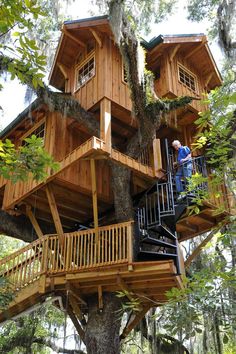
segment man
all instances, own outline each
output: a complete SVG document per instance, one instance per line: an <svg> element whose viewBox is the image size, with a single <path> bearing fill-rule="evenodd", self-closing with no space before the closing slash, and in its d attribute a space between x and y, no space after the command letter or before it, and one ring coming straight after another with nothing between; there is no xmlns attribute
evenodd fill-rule
<svg viewBox="0 0 236 354"><path fill-rule="evenodd" d="M178 151L177 162L178 168L175 177L176 185L176 189L178 193L180 193L184 191L184 187L182 181L183 176L185 180L187 178L188 178L192 176L192 161L191 152L188 146L182 146L179 140L174 140L172 143L173 148L177 151ZM179 195L178 200L182 199L181 195L180 197Z"/></svg>

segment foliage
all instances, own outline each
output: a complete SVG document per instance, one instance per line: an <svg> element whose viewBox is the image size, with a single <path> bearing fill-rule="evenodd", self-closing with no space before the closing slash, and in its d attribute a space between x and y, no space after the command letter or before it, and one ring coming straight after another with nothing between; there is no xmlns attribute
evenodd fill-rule
<svg viewBox="0 0 236 354"><path fill-rule="evenodd" d="M14 321L10 321L3 327L1 331L0 348L0 352L11 353L30 353L28 352L37 353L49 353L49 347L45 346L44 341L49 338L54 342L58 337L60 327L63 325L64 316L60 311L51 305L43 305L41 308L30 314L22 316Z"/></svg>
<svg viewBox="0 0 236 354"><path fill-rule="evenodd" d="M136 1L129 0L125 0L122 5L124 9L127 19L134 30L139 34L143 32L147 34L150 30L150 27L153 21L157 23L162 21L168 17L172 12L177 1L177 0L172 1L170 0L134 0ZM109 8L115 0L92 0L92 4L98 5L101 11L105 13L109 13Z"/></svg>
<svg viewBox="0 0 236 354"><path fill-rule="evenodd" d="M1 70L6 69L11 75L11 79L18 77L22 83L27 83L32 80L32 83L35 88L39 85L43 85L42 80L44 76L44 67L46 63L46 57L41 53L35 40L28 37L28 32L34 28L35 21L40 17L45 15L40 6L39 1L35 0L27 0L23 1L15 0L1 0L0 17L0 37L1 41L0 48L0 56Z"/></svg>
<svg viewBox="0 0 236 354"><path fill-rule="evenodd" d="M14 183L20 180L25 181L28 177L30 173L33 178L38 181L45 179L48 173L47 170L50 166L53 170L58 170L58 164L54 162L52 157L44 150L43 145L43 138L37 138L34 134L28 138L24 139L25 144L16 149L9 139L6 139L4 142L0 140L0 173L4 178L11 179Z"/></svg>
<svg viewBox="0 0 236 354"><path fill-rule="evenodd" d="M169 301L158 314L158 318L164 318L163 329L173 335L179 335L181 332L182 342L187 341L192 337L207 335L209 338L216 334L217 329L215 326L217 320L219 335L222 345L227 346L232 345L233 341L235 318L236 314L232 309L232 297L236 290L235 271L231 259L231 240L233 232L231 225L225 233L218 233L215 245L211 244L198 258L199 260L192 267L191 272L191 276L185 279L186 288L182 289L178 289L174 288L167 293ZM215 249L213 252L213 245Z"/></svg>
<svg viewBox="0 0 236 354"><path fill-rule="evenodd" d="M14 299L15 295L10 282L6 279L2 277L0 277L0 310L2 310L6 308L10 302Z"/></svg>
<svg viewBox="0 0 236 354"><path fill-rule="evenodd" d="M235 22L236 14L236 5L235 1L208 0L188 0L188 6L189 18L192 20L200 21L207 18L210 21L211 25L209 33L213 38L217 38L219 43L227 58L231 65L235 67L236 45L236 20Z"/></svg>

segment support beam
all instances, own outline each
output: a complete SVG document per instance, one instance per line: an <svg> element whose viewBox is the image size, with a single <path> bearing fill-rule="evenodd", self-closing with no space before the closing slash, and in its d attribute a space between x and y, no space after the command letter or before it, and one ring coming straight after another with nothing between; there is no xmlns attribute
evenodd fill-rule
<svg viewBox="0 0 236 354"><path fill-rule="evenodd" d="M175 46L170 53L170 59L169 57L170 62L172 62L176 54L180 47L180 44L179 44Z"/></svg>
<svg viewBox="0 0 236 354"><path fill-rule="evenodd" d="M98 215L97 196L97 190L96 177L96 173L95 160L93 159L90 160L91 174L92 193L93 209L94 226L96 235L96 243L98 246Z"/></svg>
<svg viewBox="0 0 236 354"><path fill-rule="evenodd" d="M121 277L119 274L117 277L117 282L122 290L123 290L130 301L131 302L133 302L137 300L134 296L133 297L134 293L129 288L122 278ZM141 307L140 308L141 310Z"/></svg>
<svg viewBox="0 0 236 354"><path fill-rule="evenodd" d="M197 246L195 250L192 253L187 259L185 262L185 268L188 268L193 260L198 256L201 251L214 236L222 227L222 225L216 229L212 230L208 236L201 242L199 246Z"/></svg>
<svg viewBox="0 0 236 354"><path fill-rule="evenodd" d="M63 75L66 80L68 79L68 75L66 69L64 65L60 63L57 63L58 66Z"/></svg>
<svg viewBox="0 0 236 354"><path fill-rule="evenodd" d="M105 142L106 146L106 149L110 154L111 150L112 143L111 140L111 102L109 99L105 98L101 100L100 107L100 138Z"/></svg>
<svg viewBox="0 0 236 354"><path fill-rule="evenodd" d="M73 296L69 296L69 301L73 310L73 311L75 314L79 319L80 320L84 319L83 318L82 312L79 305L76 300Z"/></svg>
<svg viewBox="0 0 236 354"><path fill-rule="evenodd" d="M47 184L46 187L46 192L48 201L52 216L55 226L59 239L61 245L63 246L64 244L64 234L60 218L56 203L52 187L50 184Z"/></svg>
<svg viewBox="0 0 236 354"><path fill-rule="evenodd" d="M207 41L206 40L200 44L194 49L191 51L186 55L185 54L185 58L184 56L185 60L190 58L192 56L203 47L204 47Z"/></svg>
<svg viewBox="0 0 236 354"><path fill-rule="evenodd" d="M65 91L66 93L70 92L70 88L69 77L67 72L67 68L62 64L61 63L57 63L57 64L65 79Z"/></svg>
<svg viewBox="0 0 236 354"><path fill-rule="evenodd" d="M122 333L120 337L121 340L127 337L127 336L131 331L140 321L145 315L147 312L151 307L151 305L147 305L139 312L135 314L133 315L135 316L131 316L131 320L129 321L128 322Z"/></svg>
<svg viewBox="0 0 236 354"><path fill-rule="evenodd" d="M87 303L86 302L81 296L78 289L74 287L71 283L67 283L66 286L66 288L73 296L74 297L81 303L85 306L87 307ZM78 282L77 283L78 285Z"/></svg>
<svg viewBox="0 0 236 354"><path fill-rule="evenodd" d="M103 45L102 40L99 34L98 33L98 32L91 28L89 28L90 31L93 35L100 48L102 48Z"/></svg>
<svg viewBox="0 0 236 354"><path fill-rule="evenodd" d="M27 204L26 207L26 213L30 220L38 237L38 238L42 238L44 236L42 231L39 225L37 220L34 215L31 209L31 206Z"/></svg>
<svg viewBox="0 0 236 354"><path fill-rule="evenodd" d="M77 318L74 313L73 310L69 304L67 307L67 311L69 316L73 323L76 329L79 334L80 337L84 344L85 333Z"/></svg>
<svg viewBox="0 0 236 354"><path fill-rule="evenodd" d="M86 48L86 46L84 42L83 42L73 35L63 26L61 31L67 36L73 40L79 45L84 48Z"/></svg>
<svg viewBox="0 0 236 354"><path fill-rule="evenodd" d="M98 306L99 310L102 310L103 308L103 300L102 287L100 284L98 287Z"/></svg>
<svg viewBox="0 0 236 354"><path fill-rule="evenodd" d="M160 175L162 167L162 161L161 150L160 139L154 138L153 141L153 166L155 177L161 177L158 175Z"/></svg>
<svg viewBox="0 0 236 354"><path fill-rule="evenodd" d="M190 231L193 232L198 232L198 228L199 230L198 226L191 223L187 220L183 221L181 221L181 224Z"/></svg>
<svg viewBox="0 0 236 354"><path fill-rule="evenodd" d="M207 78L205 80L205 87L206 89L210 81L213 76L214 73L210 73L212 74L209 74Z"/></svg>
<svg viewBox="0 0 236 354"><path fill-rule="evenodd" d="M209 216L208 217L205 213L203 216L203 212L202 214L197 214L195 217L195 218L200 219L201 222L204 223L208 224L211 228L212 227L216 224L216 221Z"/></svg>

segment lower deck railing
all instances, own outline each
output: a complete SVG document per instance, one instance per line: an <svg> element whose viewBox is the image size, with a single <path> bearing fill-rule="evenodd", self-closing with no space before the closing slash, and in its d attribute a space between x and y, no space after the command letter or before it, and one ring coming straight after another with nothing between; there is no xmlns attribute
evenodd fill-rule
<svg viewBox="0 0 236 354"><path fill-rule="evenodd" d="M51 275L63 272L74 272L109 265L125 263L132 263L132 221L128 222L101 227L97 230L91 229L70 233L64 234L64 246L60 245L58 235L49 235L37 240L7 257L0 260L0 276L8 278L14 289L20 289L35 281L43 274Z"/></svg>

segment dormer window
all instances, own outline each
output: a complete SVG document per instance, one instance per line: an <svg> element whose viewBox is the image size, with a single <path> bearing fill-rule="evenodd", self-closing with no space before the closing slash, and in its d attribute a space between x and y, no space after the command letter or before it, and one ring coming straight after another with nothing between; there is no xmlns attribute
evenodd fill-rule
<svg viewBox="0 0 236 354"><path fill-rule="evenodd" d="M195 92L197 92L197 80L196 76L192 73L186 68L180 64L178 62L178 75L179 81L189 89Z"/></svg>
<svg viewBox="0 0 236 354"><path fill-rule="evenodd" d="M76 85L75 89L77 90L83 86L85 84L94 76L95 76L95 58L94 53L87 58L77 67L76 72Z"/></svg>

